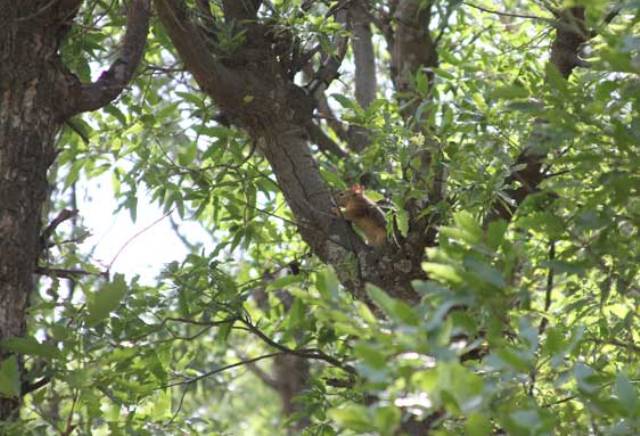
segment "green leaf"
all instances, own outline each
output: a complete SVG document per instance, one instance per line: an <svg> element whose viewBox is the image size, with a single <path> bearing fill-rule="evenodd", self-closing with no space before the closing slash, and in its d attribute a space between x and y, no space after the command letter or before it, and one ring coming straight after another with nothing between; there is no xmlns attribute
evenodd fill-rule
<svg viewBox="0 0 640 436"><path fill-rule="evenodd" d="M388 315L393 313L393 307L395 303L394 299L381 289L371 284L366 284L366 290L368 295L374 303Z"/></svg>
<svg viewBox="0 0 640 436"><path fill-rule="evenodd" d="M389 406L384 406L376 409L374 413L374 423L377 430L383 435L393 435L400 424L401 416L401 412L397 407Z"/></svg>
<svg viewBox="0 0 640 436"><path fill-rule="evenodd" d="M483 112L487 111L488 107L483 97L480 93L475 93L471 96L473 102L480 111Z"/></svg>
<svg viewBox="0 0 640 436"><path fill-rule="evenodd" d="M339 288L339 281L335 273L332 268L326 266L323 270L316 274L316 286L321 295L326 299L324 300L330 301L336 298L338 294Z"/></svg>
<svg viewBox="0 0 640 436"><path fill-rule="evenodd" d="M523 355L516 350L512 348L501 348L495 352L498 357L506 364L510 366L513 369L520 372L526 373L530 371L532 367L531 362L527 359L523 357Z"/></svg>
<svg viewBox="0 0 640 436"><path fill-rule="evenodd" d="M32 337L14 337L3 340L0 344L0 346L4 349L12 351L16 353L23 354L32 355L48 359L52 359L60 356L60 352L54 345L48 344L42 344L36 341L36 339Z"/></svg>
<svg viewBox="0 0 640 436"><path fill-rule="evenodd" d="M488 436L492 434L492 426L490 421L488 417L477 413L472 413L468 418L465 425L466 434L469 436Z"/></svg>
<svg viewBox="0 0 640 436"><path fill-rule="evenodd" d="M403 237L407 237L409 229L409 216L407 212L404 208L399 208L396 212L397 221L398 229Z"/></svg>
<svg viewBox="0 0 640 436"><path fill-rule="evenodd" d="M374 303L383 310L384 313L391 319L401 324L416 326L419 324L419 318L413 308L403 301L394 299L387 294L381 289L371 284L367 284L366 289L369 296Z"/></svg>
<svg viewBox="0 0 640 436"><path fill-rule="evenodd" d="M274 280L268 284L267 289L268 291L285 288L290 285L296 283L302 282L304 280L304 276L301 274L296 275L292 274L291 275L287 275Z"/></svg>
<svg viewBox="0 0 640 436"><path fill-rule="evenodd" d="M20 377L16 355L10 355L4 359L0 365L0 394L9 397L18 397L20 394Z"/></svg>
<svg viewBox="0 0 640 436"><path fill-rule="evenodd" d="M287 326L288 330L294 333L304 324L306 312L307 308L303 302L300 298L296 298L293 303L289 311L287 321Z"/></svg>
<svg viewBox="0 0 640 436"><path fill-rule="evenodd" d="M354 346L354 350L355 354L363 363L372 368L377 369L385 369L387 366L387 356L379 350L373 346L363 343L359 343Z"/></svg>
<svg viewBox="0 0 640 436"><path fill-rule="evenodd" d="M466 211L462 211L454 215L454 221L459 229L463 229L466 234L466 241L472 244L476 244L482 241L483 235L483 231L481 227L472 214Z"/></svg>
<svg viewBox="0 0 640 436"><path fill-rule="evenodd" d="M127 286L123 274L116 274L113 280L102 287L102 289L88 297L88 314L86 320L88 326L95 326L109 316L109 314L119 306L127 291Z"/></svg>
<svg viewBox="0 0 640 436"><path fill-rule="evenodd" d="M491 94L492 98L497 99L517 99L526 98L530 95L527 89L521 86L517 85L509 85L495 88Z"/></svg>
<svg viewBox="0 0 640 436"><path fill-rule="evenodd" d="M636 389L632 384L626 375L620 372L616 375L615 386L615 393L619 402L626 412L631 416L640 416L640 403Z"/></svg>
<svg viewBox="0 0 640 436"><path fill-rule="evenodd" d="M122 111L114 105L113 104L109 104L105 106L104 105L103 110L117 119L122 125L126 125L127 122L126 117Z"/></svg>
<svg viewBox="0 0 640 436"><path fill-rule="evenodd" d="M506 283L501 273L492 266L485 262L476 258L470 257L465 257L464 262L464 266L478 278L482 281L501 289L506 288Z"/></svg>
<svg viewBox="0 0 640 436"><path fill-rule="evenodd" d="M547 81L551 86L565 96L568 93L567 80L561 75L559 70L550 61L546 65L546 77Z"/></svg>
<svg viewBox="0 0 640 436"><path fill-rule="evenodd" d="M500 220L493 221L489 224L487 232L487 245L494 251L498 249L503 242L508 225L506 221L499 219Z"/></svg>
<svg viewBox="0 0 640 436"><path fill-rule="evenodd" d="M463 279L457 270L452 266L438 263L430 262L423 262L422 265L423 268L432 278L458 285L463 283Z"/></svg>
<svg viewBox="0 0 640 436"><path fill-rule="evenodd" d="M328 416L338 424L349 429L359 432L368 432L376 430L370 418L367 407L355 404L350 404L344 407L331 409L328 412Z"/></svg>
<svg viewBox="0 0 640 436"><path fill-rule="evenodd" d="M341 94L331 94L331 98L332 97L343 107L349 109L357 109L357 104L351 99Z"/></svg>

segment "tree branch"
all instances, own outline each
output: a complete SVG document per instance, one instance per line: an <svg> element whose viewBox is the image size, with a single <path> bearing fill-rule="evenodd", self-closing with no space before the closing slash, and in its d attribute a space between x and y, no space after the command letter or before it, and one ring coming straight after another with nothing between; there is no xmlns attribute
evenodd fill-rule
<svg viewBox="0 0 640 436"><path fill-rule="evenodd" d="M361 107L365 109L375 100L377 89L376 69L375 58L370 21L370 14L366 11L370 4L361 1L353 3L349 9L349 17L353 35L351 43L355 64L355 94L356 100ZM352 125L349 130L349 147L357 152L362 151L371 142L368 130L362 126Z"/></svg>
<svg viewBox="0 0 640 436"><path fill-rule="evenodd" d="M317 125L313 122L311 122L306 126L312 141L322 150L330 153L338 157L343 158L348 157L348 153L344 150L334 141Z"/></svg>
<svg viewBox="0 0 640 436"><path fill-rule="evenodd" d="M428 78L432 81L433 75L427 69L438 65L438 57L435 45L429 30L429 26L431 19L431 5L426 6L419 0L400 0L394 16L397 25L395 35L391 66L392 78L397 91L401 94L409 92L413 75L420 71L427 71ZM402 112L405 117L414 115L419 101L412 104L406 104Z"/></svg>
<svg viewBox="0 0 640 436"><path fill-rule="evenodd" d="M203 379L211 376L225 371L229 369L249 364L254 363L261 360L274 357L279 355L286 354L283 352L276 352L263 355L259 356L255 358L250 359L241 361L218 368L204 373L198 376L190 378L180 382L171 383L163 386L157 389L164 389L181 385L190 384L194 383Z"/></svg>
<svg viewBox="0 0 640 436"><path fill-rule="evenodd" d="M99 272L95 272L78 269L61 269L44 267L36 266L34 273L51 277L58 277L68 279L75 279L80 276L91 276L102 277L108 280L109 276L109 271Z"/></svg>
<svg viewBox="0 0 640 436"><path fill-rule="evenodd" d="M331 211L335 203L308 145L308 125L312 120L313 102L309 93L295 84L287 74L283 74L282 65L272 53L265 24L250 21L242 24L250 37L223 61L212 57L202 39L202 35L189 19L182 0L156 0L159 16L183 61L205 92L210 95L231 123L247 131L269 162L285 199L295 218L295 223L301 236L322 261L334 265L341 282L353 295L366 301L365 282L370 282L385 289L398 298L414 301L418 298L411 285L411 280L418 277L410 274L400 275L395 261L383 262L378 254L374 253L344 220L337 218ZM346 50L347 38L341 35L333 42L338 48L333 55L327 55L317 76L311 82L310 89L324 89L337 73ZM341 2L331 13L335 13L339 22L345 24L347 11ZM345 263L354 264L356 275L344 268ZM412 273L422 271L417 263L408 269Z"/></svg>
<svg viewBox="0 0 640 436"><path fill-rule="evenodd" d="M246 20L251 20L255 19L258 10L263 0L223 0L222 3L225 19L229 20L235 20L239 21Z"/></svg>
<svg viewBox="0 0 640 436"><path fill-rule="evenodd" d="M127 21L127 27L120 55L107 71L103 72L99 79L95 82L90 84L82 84L74 77L73 83L68 90L69 98L69 104L63 108L63 118L65 119L75 114L98 109L113 101L130 81L142 57L149 27L150 9L150 0L133 0L129 9Z"/></svg>
<svg viewBox="0 0 640 436"><path fill-rule="evenodd" d="M546 157L546 153L531 147L526 147L518 157L514 165L515 169L505 181L506 186L520 185L506 189L504 193L507 198L512 200L512 205L500 198L493 204L486 219L485 224L499 218L510 221L520 204L532 193L536 192L539 186L547 177L543 169L543 164ZM557 69L564 78L568 78L574 68L581 64L578 54L580 46L589 39L585 26L585 7L573 7L560 12L556 27L556 36L551 47L550 64ZM544 119L538 119L533 122L539 125L544 123ZM541 129L534 129L534 134Z"/></svg>
<svg viewBox="0 0 640 436"><path fill-rule="evenodd" d="M325 53L321 66L315 74L310 82L306 86L312 96L317 92L324 92L331 82L338 77L338 71L347 52L349 39L348 37L341 35L337 35L332 44L335 48L334 53ZM336 14L336 21L346 27L348 10L340 9Z"/></svg>
<svg viewBox="0 0 640 436"><path fill-rule="evenodd" d="M21 388L21 395L23 396L28 394L47 385L51 381L50 377L43 377L40 379L32 383L23 383L22 387Z"/></svg>
<svg viewBox="0 0 640 436"><path fill-rule="evenodd" d="M51 236L56 229L61 223L74 217L78 215L78 210L63 209L51 222L45 229L40 236L40 241L42 249L47 248L48 241Z"/></svg>
<svg viewBox="0 0 640 436"><path fill-rule="evenodd" d="M501 16L517 18L530 19L539 21L552 22L552 20L548 18L538 16L522 14L504 12L486 8L469 2L464 1L463 4L472 8L479 10L483 12Z"/></svg>
<svg viewBox="0 0 640 436"><path fill-rule="evenodd" d="M370 24L369 15L366 11L368 4L363 4L363 2L355 2L349 10L349 15L353 36L351 43L355 64L355 93L356 99L361 107L366 108L373 102L376 96L377 87L375 57Z"/></svg>
<svg viewBox="0 0 640 436"><path fill-rule="evenodd" d="M243 318L239 318L239 321L243 323L248 330L262 340L268 345L284 353L295 355L299 357L325 361L326 362L351 374L356 374L356 370L352 367L341 362L337 359L328 355L320 350L306 349L291 349L278 343L272 339L263 332L247 319Z"/></svg>

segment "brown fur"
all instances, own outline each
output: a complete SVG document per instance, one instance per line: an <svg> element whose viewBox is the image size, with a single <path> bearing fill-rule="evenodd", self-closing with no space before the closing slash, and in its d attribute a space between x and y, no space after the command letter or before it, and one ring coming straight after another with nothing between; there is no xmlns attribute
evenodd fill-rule
<svg viewBox="0 0 640 436"><path fill-rule="evenodd" d="M336 200L339 208L334 208L334 213L353 223L365 236L368 244L375 247L382 246L387 240L385 215L375 202L371 200L364 195L364 191L362 185L353 185L350 189L340 192L336 196Z"/></svg>

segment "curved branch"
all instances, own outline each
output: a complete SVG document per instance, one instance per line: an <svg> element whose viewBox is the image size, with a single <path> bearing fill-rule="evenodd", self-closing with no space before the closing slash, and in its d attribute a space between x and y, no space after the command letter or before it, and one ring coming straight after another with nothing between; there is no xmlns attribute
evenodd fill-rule
<svg viewBox="0 0 640 436"><path fill-rule="evenodd" d="M412 77L418 72L438 65L438 57L435 45L429 30L431 19L431 4L426 6L419 0L400 0L394 18L397 24L392 52L392 78L397 91L402 94L409 91ZM414 115L418 102L404 107L403 113L407 116ZM429 80L433 79L433 73L428 73Z"/></svg>
<svg viewBox="0 0 640 436"><path fill-rule="evenodd" d="M355 93L356 99L360 106L366 109L373 101L376 97L377 85L375 58L369 15L365 9L369 6L358 1L349 10L349 14L353 35L351 43L355 64Z"/></svg>
<svg viewBox="0 0 640 436"><path fill-rule="evenodd" d="M258 10L263 0L223 0L222 4L224 15L227 20L248 20L255 19Z"/></svg>
<svg viewBox="0 0 640 436"><path fill-rule="evenodd" d="M159 16L183 61L203 89L215 102L231 123L247 131L269 162L283 195L295 218L294 222L302 238L323 261L333 265L341 282L353 295L366 301L365 282L370 282L389 291L392 295L413 301L418 298L411 285L412 276L398 275L398 267L394 261L382 262L380 256L360 239L346 221L335 216L331 211L335 203L308 144L309 136L308 127L312 120L313 102L310 95L292 81L273 54L269 45L250 37L224 60L217 61L207 50L202 35L190 20L183 0L156 0ZM327 84L336 75L346 51L347 41L341 34L333 43L339 48L332 54L326 54L319 75L312 79L310 88L323 93ZM264 23L244 22L247 34L266 36ZM347 9L336 8L337 21L346 25ZM389 247L389 253L396 250ZM344 268L348 264L354 268Z"/></svg>
<svg viewBox="0 0 640 436"><path fill-rule="evenodd" d="M465 5L483 12L500 16L510 17L515 18L519 18L535 20L539 21L552 22L551 19L539 16L523 14L505 12L486 8L466 1L461 2Z"/></svg>
<svg viewBox="0 0 640 436"><path fill-rule="evenodd" d="M319 149L323 151L328 152L338 157L343 158L348 158L348 153L344 150L332 139L317 125L313 122L309 122L307 126L307 130L310 136L310 139L317 145Z"/></svg>
<svg viewBox="0 0 640 436"><path fill-rule="evenodd" d="M500 197L493 205L484 223L487 223L499 218L509 221L515 213L519 205L532 193L536 192L541 184L547 177L542 166L548 154L531 147L526 147L519 155L513 167L517 168L506 178L505 185L519 185L506 190L505 195L511 200L511 204ZM589 34L586 30L585 7L575 7L560 11L556 26L556 36L551 47L550 63L565 79L569 77L573 70L582 63L578 55L580 47L589 39ZM536 136L541 136L539 132L542 129L536 128L532 138L534 143L538 142ZM540 127L546 120L538 118L534 122Z"/></svg>
<svg viewBox="0 0 640 436"><path fill-rule="evenodd" d="M96 82L89 84L81 84L76 77L68 91L70 104L63 109L65 119L78 113L99 109L114 100L131 80L142 57L149 27L150 11L150 0L133 0L128 13L126 33L123 39L122 50L119 57L115 60L108 70L103 73Z"/></svg>
<svg viewBox="0 0 640 436"><path fill-rule="evenodd" d="M335 48L334 52L329 54L325 54L321 66L315 74L313 78L306 86L310 93L314 95L318 92L324 92L331 82L336 79L339 75L338 71L347 53L349 38L345 36L338 35L335 39L332 44ZM339 9L335 15L335 20L346 28L348 11L345 9Z"/></svg>
<svg viewBox="0 0 640 436"><path fill-rule="evenodd" d="M370 15L367 11L369 5L362 2L355 2L349 10L349 16L353 34L351 43L355 64L355 96L358 103L362 108L367 109L371 103L375 100L377 89L376 67L370 19ZM349 145L353 150L357 152L361 151L369 145L370 141L370 136L368 130L362 126L352 125L349 129Z"/></svg>
<svg viewBox="0 0 640 436"><path fill-rule="evenodd" d="M264 359L271 358L287 353L281 352L274 352L238 362L220 367L201 374L197 376L178 382L170 383L160 387L157 389L164 389L177 386L184 385L188 385L217 374L228 370L237 367L254 363Z"/></svg>

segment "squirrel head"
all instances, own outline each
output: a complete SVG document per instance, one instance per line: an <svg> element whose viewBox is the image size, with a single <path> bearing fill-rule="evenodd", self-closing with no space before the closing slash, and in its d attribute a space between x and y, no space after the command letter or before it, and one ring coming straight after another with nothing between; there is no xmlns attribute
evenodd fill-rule
<svg viewBox="0 0 640 436"><path fill-rule="evenodd" d="M355 184L351 186L350 191L354 194L358 195L362 195L364 192L364 186L363 186L359 184Z"/></svg>
<svg viewBox="0 0 640 436"><path fill-rule="evenodd" d="M338 205L342 207L347 206L348 203L358 198L363 198L364 194L364 187L359 184L354 184L349 189L342 191L338 192L335 197Z"/></svg>

